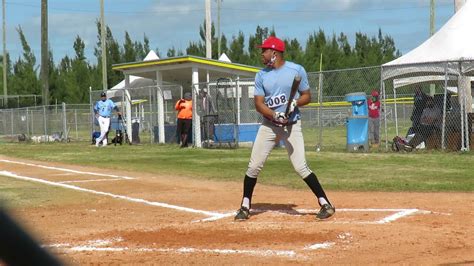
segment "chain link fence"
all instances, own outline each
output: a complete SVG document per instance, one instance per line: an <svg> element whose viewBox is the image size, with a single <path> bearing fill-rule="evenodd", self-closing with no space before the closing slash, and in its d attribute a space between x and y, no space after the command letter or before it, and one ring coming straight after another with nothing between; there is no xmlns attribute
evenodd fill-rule
<svg viewBox="0 0 474 266"><path fill-rule="evenodd" d="M371 91L380 87L380 67L371 67L367 68L349 69L342 70L315 72L308 73L308 80L311 88L312 100L310 104L301 109L302 113L302 124L305 134L305 143L311 149L322 150L341 150L346 149L347 136L346 135L346 125L351 106L345 99L346 94L357 92L364 92L369 96Z"/></svg>
<svg viewBox="0 0 474 266"><path fill-rule="evenodd" d="M441 149L455 151L472 149L474 138L472 124L473 118L472 107L472 84L470 76L473 72L474 61L458 61L454 62L443 62L383 67L384 88L386 92L393 92L393 99L396 110L396 134L399 138L394 149L410 151L416 149ZM403 103L412 98L411 110L406 110L404 104L400 106L399 102ZM397 142L394 138L394 147ZM410 94L410 97L403 97Z"/></svg>
<svg viewBox="0 0 474 266"><path fill-rule="evenodd" d="M176 122L177 120L175 108L175 103L183 97L183 88L179 85L162 85L160 86L151 86L127 89L107 90L107 98L111 99L116 104L123 115L123 119L127 133L132 144L145 143L177 143L176 128ZM99 90L90 92L90 101L92 107L100 98L100 94L104 91ZM111 127L112 131L120 129L117 115L116 114L111 117ZM93 118L92 131L98 131L98 122Z"/></svg>
<svg viewBox="0 0 474 266"><path fill-rule="evenodd" d="M67 105L64 102L60 105L53 105L0 110L0 135L2 135L4 140L11 141L21 141L30 140L34 142L66 141L75 140L81 141L90 139L90 105L86 104L80 105Z"/></svg>
<svg viewBox="0 0 474 266"><path fill-rule="evenodd" d="M255 133L262 121L262 117L256 111L253 99L254 89L254 79L241 79L233 80L229 78L221 78L211 82L195 84L194 86L196 93L196 107L198 119L194 120L198 123L198 129L194 129L200 131L200 138L195 141L201 142L201 146L205 148L222 148L224 147L233 148L246 143L251 143L254 141Z"/></svg>
<svg viewBox="0 0 474 266"><path fill-rule="evenodd" d="M42 101L42 97L41 95L37 95L31 94L33 95L8 95L5 99L5 95L0 95L0 107L4 109L13 108L18 108L34 106L40 106Z"/></svg>
<svg viewBox="0 0 474 266"><path fill-rule="evenodd" d="M441 64L407 66L411 69L418 68L428 73L436 73L436 75L424 75L405 73L401 76L394 75L395 70L382 67L372 67L308 73L308 78L312 95L312 102L301 109L305 142L308 149L325 150L346 150L348 140L347 127L348 118L351 114L351 104L344 99L348 93L361 92L369 96L372 90L379 90L382 104L382 111L380 119L381 150L445 149L457 151L472 148L473 142L473 123L471 85L471 79L465 76L466 71L472 71L472 62L464 65L452 62ZM175 143L179 141L176 134L176 116L175 103L182 98L185 91L191 91L193 95L193 143L195 147L216 148L233 148L247 143L252 144L263 117L255 110L253 98L254 90L254 80L221 78L207 83L200 83L184 89L178 85L170 84L166 85L107 91L107 95L119 106L126 122L126 129L132 143ZM40 136L46 138L55 134L57 140L90 140L93 132L99 130L93 115L92 106L100 98L101 91L90 91L90 105L54 105L0 110L0 134L13 141L24 135L28 138ZM423 125L430 115L434 116L432 125ZM111 128L115 129L118 122L114 115Z"/></svg>
<svg viewBox="0 0 474 266"><path fill-rule="evenodd" d="M303 129L305 133L305 144L311 148L334 150L345 149L346 143L346 122L350 106L350 104L344 101L345 94L357 91L369 92L380 87L380 67L333 71L326 71L319 73L308 73L308 78L312 92L312 103L301 109ZM199 129L201 138L196 141L201 141L203 147L220 147L233 146L238 144L253 143L259 126L263 119L261 115L256 111L253 98L254 90L254 79L225 80L221 79L205 83L196 84L197 115L199 116ZM392 111L389 107L388 118L393 121Z"/></svg>

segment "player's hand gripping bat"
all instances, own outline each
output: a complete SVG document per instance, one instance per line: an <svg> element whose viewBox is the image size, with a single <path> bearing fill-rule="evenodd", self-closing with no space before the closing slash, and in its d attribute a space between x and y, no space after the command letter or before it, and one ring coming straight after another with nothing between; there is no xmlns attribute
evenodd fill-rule
<svg viewBox="0 0 474 266"><path fill-rule="evenodd" d="M294 78L291 89L290 95L287 103L287 107L285 112L285 116L288 117L290 111L291 105L298 89L301 81L301 77L298 75L297 74Z"/></svg>

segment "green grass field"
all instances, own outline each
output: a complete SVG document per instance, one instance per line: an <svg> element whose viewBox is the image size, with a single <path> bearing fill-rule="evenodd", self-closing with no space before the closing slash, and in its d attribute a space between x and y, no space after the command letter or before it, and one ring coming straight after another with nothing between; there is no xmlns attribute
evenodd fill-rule
<svg viewBox="0 0 474 266"><path fill-rule="evenodd" d="M354 191L455 191L470 192L474 191L474 153L448 153L435 151L431 152L395 153L388 152L350 153L342 151L328 151L316 152L313 145L307 147L306 155L309 166L315 171L324 187L331 190ZM31 144L0 143L0 153L6 156L105 168L160 174L179 175L200 179L208 179L226 181L241 181L244 175L250 154L250 148L241 148L232 150L220 149L180 149L175 145L130 145L116 146L110 145L106 148L96 148L86 142L69 143ZM270 156L259 178L259 183L271 184L297 188L305 188L306 184L302 182L294 171L287 157L286 150L282 148L276 148ZM12 186L0 185L0 193L4 193ZM2 177L2 182L7 179Z"/></svg>

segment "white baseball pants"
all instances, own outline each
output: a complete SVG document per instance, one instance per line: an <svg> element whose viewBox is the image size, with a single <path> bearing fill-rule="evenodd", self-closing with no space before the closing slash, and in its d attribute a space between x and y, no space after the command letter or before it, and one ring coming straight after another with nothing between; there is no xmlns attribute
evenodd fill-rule
<svg viewBox="0 0 474 266"><path fill-rule="evenodd" d="M96 146L99 146L99 144L102 140L103 146L107 146L107 138L105 137L107 132L108 132L110 124L110 117L105 117L99 116L98 119L101 134L100 134L99 138L96 139Z"/></svg>
<svg viewBox="0 0 474 266"><path fill-rule="evenodd" d="M311 174L312 172L307 165L305 157L304 139L302 134L301 121L299 120L295 124L284 127L279 127L266 120L265 119L258 131L256 139L252 149L251 157L247 169L246 175L253 178L257 178L264 165L264 164L274 147L281 140L284 142L289 158L295 170L300 176L302 178L304 178Z"/></svg>

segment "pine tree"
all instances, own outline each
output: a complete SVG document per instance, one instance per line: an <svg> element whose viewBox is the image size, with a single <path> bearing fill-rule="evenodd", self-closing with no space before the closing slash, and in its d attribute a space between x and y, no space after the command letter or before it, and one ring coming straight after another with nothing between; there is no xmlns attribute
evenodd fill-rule
<svg viewBox="0 0 474 266"><path fill-rule="evenodd" d="M231 43L230 43L228 55L232 60L234 63L248 64L249 60L249 56L245 51L245 38L243 32L240 31L238 35L239 36L233 36Z"/></svg>
<svg viewBox="0 0 474 266"><path fill-rule="evenodd" d="M133 62L137 61L137 53L135 49L135 46L129 35L127 31L125 33L125 40L123 46L123 59L120 61L125 62Z"/></svg>
<svg viewBox="0 0 474 266"><path fill-rule="evenodd" d="M41 86L37 74L38 68L36 65L36 58L31 49L28 43L21 27L19 26L17 29L20 39L23 50L22 56L14 63L13 68L13 75L12 82L9 84L11 88L9 94L12 95L17 95L32 94L41 95Z"/></svg>
<svg viewBox="0 0 474 266"><path fill-rule="evenodd" d="M106 54L107 58L106 63L107 61L107 80L108 88L116 84L122 80L124 76L120 72L112 70L112 65L114 64L123 63L122 58L123 58L122 54L120 50L120 46L116 40L115 40L109 27L107 25L106 30ZM98 41L96 46L94 49L94 53L97 59L98 64L97 68L100 72L102 68L101 63L101 48L100 27L100 22L96 21L98 32Z"/></svg>
<svg viewBox="0 0 474 266"><path fill-rule="evenodd" d="M260 65L261 63L261 49L257 48L258 45L261 45L264 40L270 36L270 32L268 28L267 27L263 28L259 26L257 26L255 35L250 35L248 44L249 60L248 64L253 65Z"/></svg>

